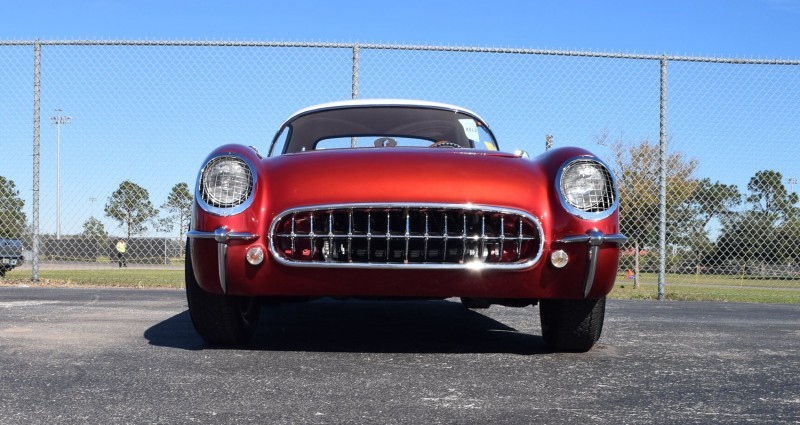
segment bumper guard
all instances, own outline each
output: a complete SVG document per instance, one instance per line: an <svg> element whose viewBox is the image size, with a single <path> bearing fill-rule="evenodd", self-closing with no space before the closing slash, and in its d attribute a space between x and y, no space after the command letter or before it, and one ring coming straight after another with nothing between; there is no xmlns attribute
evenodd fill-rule
<svg viewBox="0 0 800 425"><path fill-rule="evenodd" d="M211 232L192 230L187 233L187 237L193 239L214 239L217 243L217 257L220 285L223 293L227 293L226 265L228 241L233 240L252 240L258 238L259 235L245 232L233 232L224 227L220 227Z"/></svg>
<svg viewBox="0 0 800 425"><path fill-rule="evenodd" d="M589 248L588 257L588 266L586 276L584 283L584 298L587 297L592 287L596 272L599 248L604 243L613 243L620 244L627 241L627 236L620 234L612 234L606 235L597 230L590 230L587 234L583 235L566 236L554 242L567 244L578 243L587 243Z"/></svg>

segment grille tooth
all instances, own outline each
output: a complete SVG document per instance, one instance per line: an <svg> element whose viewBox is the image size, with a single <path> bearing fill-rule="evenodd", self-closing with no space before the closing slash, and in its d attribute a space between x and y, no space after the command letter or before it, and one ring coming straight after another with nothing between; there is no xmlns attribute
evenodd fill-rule
<svg viewBox="0 0 800 425"><path fill-rule="evenodd" d="M489 267L528 266L538 259L542 245L541 228L536 220L524 213L509 211L498 207L419 205L360 205L297 208L283 213L275 219L270 236L271 252L281 260L295 265L348 266L379 266L383 265L421 267L442 265L453 268L470 266L476 263Z"/></svg>
<svg viewBox="0 0 800 425"><path fill-rule="evenodd" d="M353 211L351 208L348 212L348 228L347 251L347 261L352 263L352 246L353 224Z"/></svg>

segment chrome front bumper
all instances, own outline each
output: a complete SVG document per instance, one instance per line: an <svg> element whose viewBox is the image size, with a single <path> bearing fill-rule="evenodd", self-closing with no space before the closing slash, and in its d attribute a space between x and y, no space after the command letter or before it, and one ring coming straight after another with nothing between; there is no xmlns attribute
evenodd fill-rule
<svg viewBox="0 0 800 425"><path fill-rule="evenodd" d="M595 277L598 259L599 246L605 243L613 243L620 244L627 241L627 236L620 234L612 234L606 235L597 230L592 230L583 235L566 236L554 242L559 243L569 244L580 243L584 243L588 245L588 265L586 275L584 282L584 298L586 298L591 290L593 282Z"/></svg>
<svg viewBox="0 0 800 425"><path fill-rule="evenodd" d="M584 243L588 245L588 265L584 285L584 298L587 297L592 287L596 272L599 248L604 243L613 243L620 244L627 241L627 236L620 234L612 234L606 235L597 230L592 230L583 235L567 236L555 241L555 243L573 244L578 243ZM214 239L217 243L217 257L220 285L223 293L227 293L226 265L228 242L232 240L255 240L259 235L246 232L233 232L224 227L219 227L213 232L208 232L192 230L187 233L187 237L191 239Z"/></svg>
<svg viewBox="0 0 800 425"><path fill-rule="evenodd" d="M187 237L193 239L214 239L217 243L217 257L220 285L223 293L227 293L226 265L228 242L232 240L252 240L258 238L259 235L245 232L232 232L224 227L219 227L213 232L208 232L192 230L187 233Z"/></svg>

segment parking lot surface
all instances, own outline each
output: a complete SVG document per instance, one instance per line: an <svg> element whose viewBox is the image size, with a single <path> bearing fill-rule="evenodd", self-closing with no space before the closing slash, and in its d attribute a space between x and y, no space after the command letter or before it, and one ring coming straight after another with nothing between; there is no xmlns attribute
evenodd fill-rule
<svg viewBox="0 0 800 425"><path fill-rule="evenodd" d="M470 312L453 300L393 302L329 301L265 307L257 336L250 347L235 349L209 349L192 329L183 292L174 290L144 290L0 287L0 423L443 423L800 423L800 305L785 305L627 301L608 301L605 331L597 346L587 354L549 353L539 335L538 309L497 307Z"/></svg>

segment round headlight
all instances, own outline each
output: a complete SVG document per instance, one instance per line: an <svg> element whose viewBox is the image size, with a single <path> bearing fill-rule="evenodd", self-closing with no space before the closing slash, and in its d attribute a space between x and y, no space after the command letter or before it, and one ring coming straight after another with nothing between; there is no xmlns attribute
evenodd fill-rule
<svg viewBox="0 0 800 425"><path fill-rule="evenodd" d="M562 195L569 205L583 212L604 212L613 206L615 199L613 181L610 173L603 164L596 160L580 159L568 164L562 171L560 183L560 188Z"/></svg>
<svg viewBox="0 0 800 425"><path fill-rule="evenodd" d="M205 165L202 175L200 184L202 197L205 202L214 207L232 207L240 205L248 199L253 189L253 174L248 165L241 158L230 156L221 156L212 159Z"/></svg>

